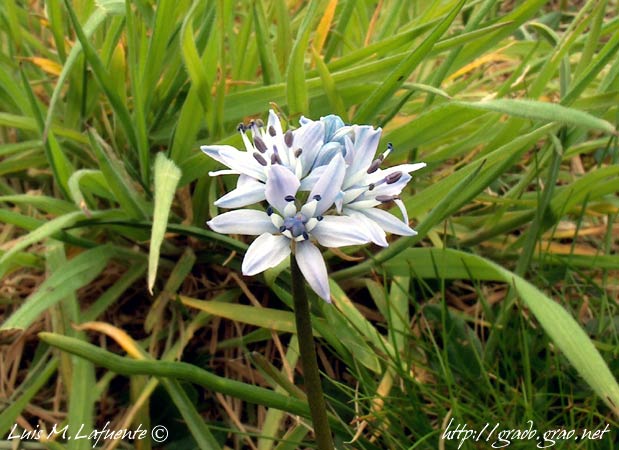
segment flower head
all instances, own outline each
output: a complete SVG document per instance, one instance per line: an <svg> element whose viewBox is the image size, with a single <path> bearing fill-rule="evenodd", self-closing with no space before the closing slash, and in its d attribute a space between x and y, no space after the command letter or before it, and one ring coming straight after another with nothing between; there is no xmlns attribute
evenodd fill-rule
<svg viewBox="0 0 619 450"><path fill-rule="evenodd" d="M330 214L331 207L344 179L345 163L341 156L336 156L328 164L304 203L301 202L300 181L288 168L281 165L274 165L268 168L265 186L265 196L269 205L265 211L251 210L238 210L227 212L217 216L207 223L213 230L221 233L236 234L259 235L249 247L242 263L242 271L244 275L254 275L279 264L294 250L296 260L310 287L323 299L330 303L330 291L326 266L319 249L315 246L314 242L327 247L338 247L365 243L369 242L367 235L357 227L357 221L350 217Z"/></svg>
<svg viewBox="0 0 619 450"><path fill-rule="evenodd" d="M234 210L220 214L207 223L213 230L221 233L253 235L258 236L248 248L242 264L243 275L254 275L277 265L292 253L308 283L319 296L329 302L330 295L326 265L316 244L328 247L338 247L372 242L387 247L386 232L402 235L414 235L415 231L409 227L406 209L399 195L411 178L409 173L425 167L424 163L400 165L385 169L380 167L391 151L391 144L379 157L375 156L382 130L363 125L346 126L340 117L331 115L314 122L302 117L299 129L284 132L275 112L270 111L266 127L261 121L251 122L249 126L240 125L239 129L245 146L245 152L226 145L203 146L202 151L229 168L209 175L239 174L237 187L216 201L215 205L226 208L238 208L265 201L269 204L264 211L253 209ZM401 221L380 206L394 202L400 209L403 217Z"/></svg>

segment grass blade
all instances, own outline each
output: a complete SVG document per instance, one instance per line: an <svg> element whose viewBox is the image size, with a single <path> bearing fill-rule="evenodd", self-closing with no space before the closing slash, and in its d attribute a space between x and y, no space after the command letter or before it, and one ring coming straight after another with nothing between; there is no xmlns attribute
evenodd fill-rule
<svg viewBox="0 0 619 450"><path fill-rule="evenodd" d="M181 176L181 172L176 166L173 161L167 159L163 153L159 153L156 158L154 167L155 201L149 255L148 284L148 288L151 294L153 293L152 289L154 285L158 266L160 249L167 226L170 210L177 186Z"/></svg>

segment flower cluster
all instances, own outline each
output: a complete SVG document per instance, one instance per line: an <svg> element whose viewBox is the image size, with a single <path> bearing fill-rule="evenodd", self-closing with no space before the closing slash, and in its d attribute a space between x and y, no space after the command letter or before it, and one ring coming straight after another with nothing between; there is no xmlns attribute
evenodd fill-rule
<svg viewBox="0 0 619 450"><path fill-rule="evenodd" d="M241 124L238 129L244 142L245 152L226 145L201 146L202 151L229 168L208 175L239 174L236 188L216 201L215 205L226 209L241 208L267 200L266 210L248 209L237 209L218 215L207 223L213 231L229 234L255 235L259 236L249 247L242 264L243 275L254 275L277 265L293 252L302 273L313 290L323 299L330 303L330 295L327 271L322 255L315 242L326 248L371 243L387 247L386 232L401 235L414 235L415 231L409 227L406 209L399 196L411 177L410 173L425 167L424 163L404 164L385 169L380 167L391 151L391 144L380 156L375 156L382 130L365 125L345 125L339 117L330 115L317 121L301 118L299 128L284 132L275 111L270 111L266 126L262 121L252 121L248 126ZM379 206L393 202L398 206L403 217L399 219Z"/></svg>

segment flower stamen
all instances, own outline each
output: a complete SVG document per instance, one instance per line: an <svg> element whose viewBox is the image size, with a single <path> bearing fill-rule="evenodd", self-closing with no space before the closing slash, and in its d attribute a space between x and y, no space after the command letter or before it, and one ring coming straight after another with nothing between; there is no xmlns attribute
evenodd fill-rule
<svg viewBox="0 0 619 450"><path fill-rule="evenodd" d="M260 136L256 135L255 137L254 135L254 144L256 148L260 153L264 153L267 151L267 147L265 143Z"/></svg>
<svg viewBox="0 0 619 450"><path fill-rule="evenodd" d="M268 164L266 160L260 153L256 152L254 152L253 155L257 162L263 166L267 166L267 164Z"/></svg>

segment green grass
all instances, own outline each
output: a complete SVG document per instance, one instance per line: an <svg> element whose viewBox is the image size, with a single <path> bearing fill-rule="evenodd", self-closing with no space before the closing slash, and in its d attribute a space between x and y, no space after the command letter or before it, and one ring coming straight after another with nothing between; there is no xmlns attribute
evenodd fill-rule
<svg viewBox="0 0 619 450"><path fill-rule="evenodd" d="M615 429L619 424L617 275L619 271L618 240L619 6L615 0L572 2L468 0L436 2L389 0L256 1L122 0L24 2L7 0L0 3L0 345L0 438L6 439L13 425L100 429L110 420L115 428L163 425L170 430L165 449L221 448L294 449L313 446L298 357L288 269L276 268L252 279L240 276L240 264L248 242L211 232L204 222L219 212L212 202L236 183L234 177L208 177L217 164L198 150L202 143L243 146L235 127L275 109L288 127L296 127L300 116L342 115L345 121L383 126L382 147L394 143L390 163L426 161L403 196L417 236L392 239L389 248L344 247L346 255L327 250L334 305L313 299L312 314L331 423L338 448L373 449L458 448L459 441L440 439L450 420L478 431L499 424L497 430L551 430ZM618 446L615 432L598 439L557 441L553 448L610 449ZM57 441L32 448L72 449L91 448L87 440ZM105 442L106 448L159 448L151 438L137 442ZM460 448L492 448L485 437ZM533 448L533 442L514 439L510 448Z"/></svg>

